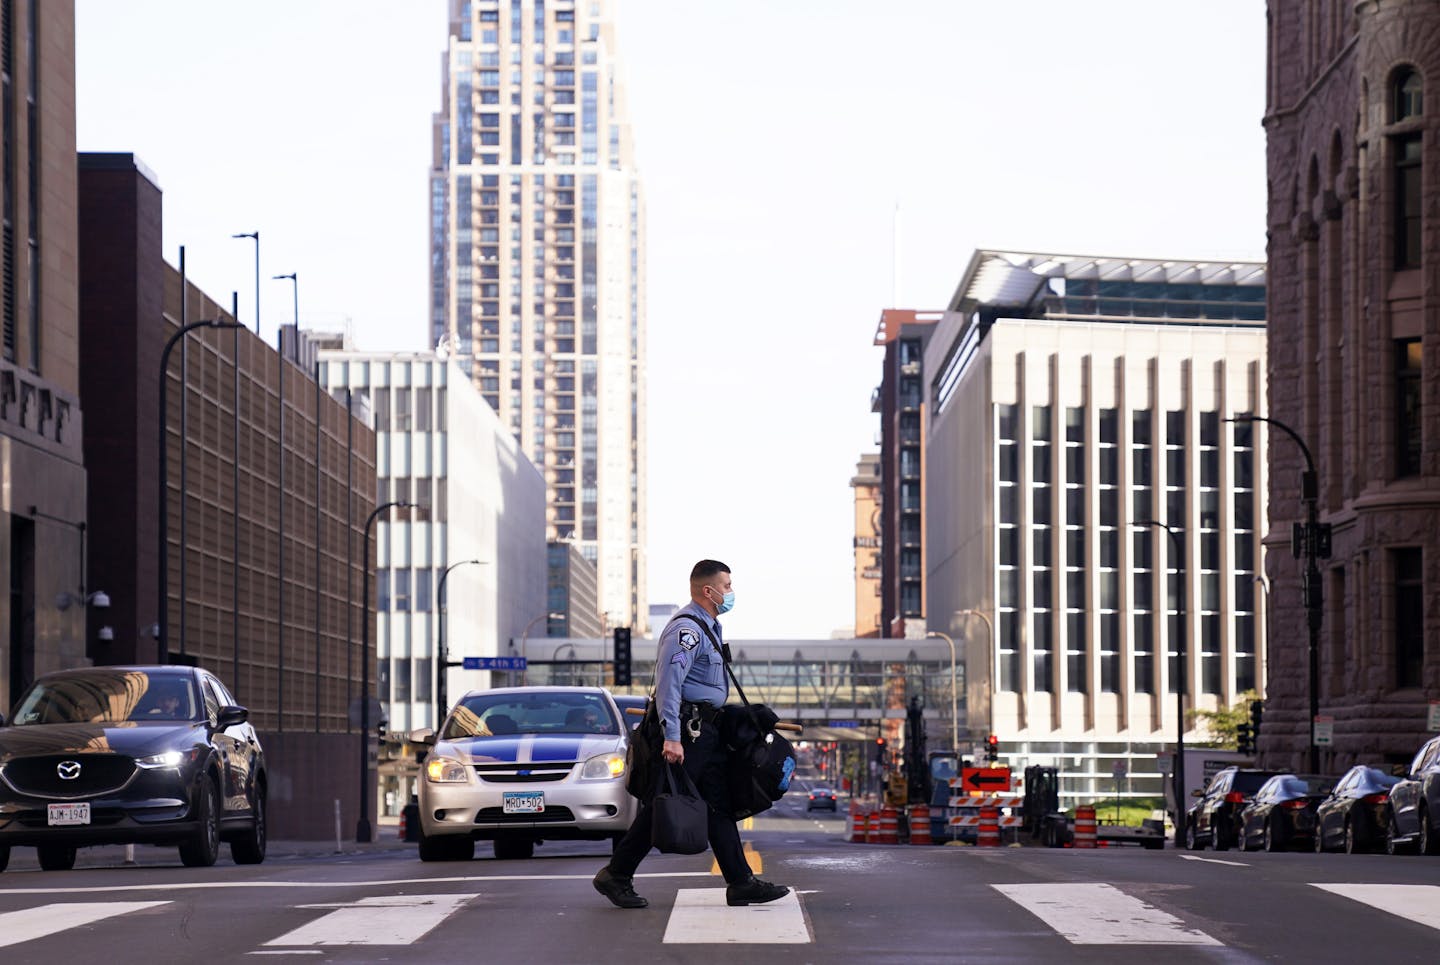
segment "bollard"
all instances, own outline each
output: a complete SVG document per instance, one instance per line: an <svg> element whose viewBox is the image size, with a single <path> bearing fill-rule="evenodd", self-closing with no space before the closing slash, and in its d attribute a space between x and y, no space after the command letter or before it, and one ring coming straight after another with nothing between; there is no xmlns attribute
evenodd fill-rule
<svg viewBox="0 0 1440 965"><path fill-rule="evenodd" d="M977 836L977 846L986 847L998 847L1000 843L999 832L999 808L991 806L980 808Z"/></svg>
<svg viewBox="0 0 1440 965"><path fill-rule="evenodd" d="M1078 849L1094 849L1097 845L1097 837L1095 808L1091 805L1079 805L1075 810L1074 847Z"/></svg>
<svg viewBox="0 0 1440 965"><path fill-rule="evenodd" d="M909 825L910 845L933 845L930 818L930 810L928 806L922 804L912 806L909 811Z"/></svg>

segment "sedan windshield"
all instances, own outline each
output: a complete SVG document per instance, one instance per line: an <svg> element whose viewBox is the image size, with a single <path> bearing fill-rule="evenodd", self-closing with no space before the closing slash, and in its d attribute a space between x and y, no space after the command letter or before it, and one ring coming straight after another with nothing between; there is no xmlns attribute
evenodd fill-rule
<svg viewBox="0 0 1440 965"><path fill-rule="evenodd" d="M442 739L501 736L520 734L595 734L618 735L622 732L602 695L559 691L481 694L468 697L457 706L445 725Z"/></svg>
<svg viewBox="0 0 1440 965"><path fill-rule="evenodd" d="M94 723L103 724L138 721L194 720L197 715L193 691L188 678L175 674L150 674L143 671L106 668L95 669L37 681L22 698L10 723L17 725Z"/></svg>

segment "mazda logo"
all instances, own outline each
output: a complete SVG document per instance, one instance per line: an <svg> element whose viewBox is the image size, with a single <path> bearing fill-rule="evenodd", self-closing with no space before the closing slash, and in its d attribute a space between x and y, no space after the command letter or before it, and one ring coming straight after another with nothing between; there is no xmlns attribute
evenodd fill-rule
<svg viewBox="0 0 1440 965"><path fill-rule="evenodd" d="M70 760L60 762L57 766L57 774L63 780L75 780L80 776L81 770L81 766L79 762Z"/></svg>

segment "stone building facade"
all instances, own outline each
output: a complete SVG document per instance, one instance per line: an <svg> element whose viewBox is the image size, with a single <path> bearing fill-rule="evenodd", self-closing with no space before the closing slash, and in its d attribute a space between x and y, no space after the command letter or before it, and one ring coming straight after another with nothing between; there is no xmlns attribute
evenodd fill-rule
<svg viewBox="0 0 1440 965"><path fill-rule="evenodd" d="M1269 289L1269 414L1306 439L1317 472L1319 517L1333 526L1333 554L1322 564L1323 620L1318 647L1318 714L1333 719L1333 744L1321 749L1320 767L1334 774L1355 761L1406 762L1426 735L1429 703L1440 698L1440 334L1440 112L1423 88L1440 83L1440 5L1418 0L1272 0L1268 5L1269 57L1267 80ZM1305 457L1293 442L1277 431L1270 436L1268 570L1272 609L1269 686L1259 749L1266 766L1304 767L1309 743L1309 636L1300 583L1302 563L1291 554L1291 525L1306 518L1300 486Z"/></svg>

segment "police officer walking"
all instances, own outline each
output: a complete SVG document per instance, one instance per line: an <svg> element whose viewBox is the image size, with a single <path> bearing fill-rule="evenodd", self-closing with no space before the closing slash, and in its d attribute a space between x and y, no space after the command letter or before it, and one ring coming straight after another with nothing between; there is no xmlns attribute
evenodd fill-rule
<svg viewBox="0 0 1440 965"><path fill-rule="evenodd" d="M774 901L789 893L789 888L761 880L751 873L731 810L726 779L727 752L719 733L719 713L729 694L729 683L719 646L724 638L717 617L733 608L735 598L729 566L714 560L703 560L695 565L690 576L691 602L677 612L661 635L656 661L655 698L664 734L662 756L667 764L681 763L708 804L708 841L727 884L727 905L740 906ZM616 846L609 863L594 877L594 888L619 908L644 908L649 902L633 890L633 875L652 845L652 814L650 801L644 801L631 827Z"/></svg>

